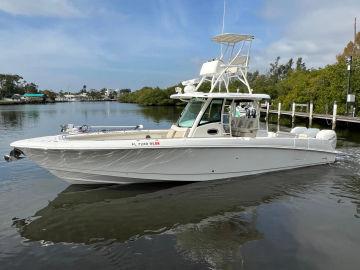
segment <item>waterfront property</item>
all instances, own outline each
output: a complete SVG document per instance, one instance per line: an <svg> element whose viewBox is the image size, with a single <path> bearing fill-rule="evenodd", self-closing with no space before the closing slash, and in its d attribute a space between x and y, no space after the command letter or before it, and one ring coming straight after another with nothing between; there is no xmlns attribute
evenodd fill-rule
<svg viewBox="0 0 360 270"><path fill-rule="evenodd" d="M11 98L5 98L2 100L0 100L0 105L14 105L19 104L38 103L45 103L49 101L47 95L46 95L42 93L25 93L24 95L16 94L12 95Z"/></svg>
<svg viewBox="0 0 360 270"><path fill-rule="evenodd" d="M39 93L25 93L23 96L23 98L27 101L41 102L45 102L47 97L45 94Z"/></svg>

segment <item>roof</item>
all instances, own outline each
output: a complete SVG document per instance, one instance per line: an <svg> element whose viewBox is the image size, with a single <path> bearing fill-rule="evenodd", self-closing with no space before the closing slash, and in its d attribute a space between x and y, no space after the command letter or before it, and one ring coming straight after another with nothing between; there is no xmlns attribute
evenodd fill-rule
<svg viewBox="0 0 360 270"><path fill-rule="evenodd" d="M190 92L192 93L175 94L171 95L170 98L175 99L190 99L195 97L204 98L218 98L239 99L260 100L266 99L270 99L270 96L266 94L257 94L241 93L237 93L217 92L213 93L195 92Z"/></svg>
<svg viewBox="0 0 360 270"><path fill-rule="evenodd" d="M238 34L230 33L224 33L226 34L221 34L213 37L212 39L214 42L221 43L237 43L241 41L249 41L255 38L251 35Z"/></svg>
<svg viewBox="0 0 360 270"><path fill-rule="evenodd" d="M27 97L44 97L45 95L46 94L32 93L26 93L22 96Z"/></svg>

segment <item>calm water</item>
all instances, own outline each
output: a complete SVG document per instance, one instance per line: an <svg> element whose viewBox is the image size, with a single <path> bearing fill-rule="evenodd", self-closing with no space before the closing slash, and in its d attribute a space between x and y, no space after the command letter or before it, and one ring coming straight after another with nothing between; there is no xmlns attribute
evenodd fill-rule
<svg viewBox="0 0 360 270"><path fill-rule="evenodd" d="M0 160L0 269L360 269L360 144L353 141L360 136L351 132L339 141L342 153L335 164L248 177L203 183L178 184L159 184L85 187L71 186L45 171L26 159L10 163ZM69 103L44 105L0 106L0 155L8 154L10 142L18 139L58 133L60 123L125 125L142 124L147 128L166 128L176 119L179 112L172 108L144 108L130 104L112 103Z"/></svg>

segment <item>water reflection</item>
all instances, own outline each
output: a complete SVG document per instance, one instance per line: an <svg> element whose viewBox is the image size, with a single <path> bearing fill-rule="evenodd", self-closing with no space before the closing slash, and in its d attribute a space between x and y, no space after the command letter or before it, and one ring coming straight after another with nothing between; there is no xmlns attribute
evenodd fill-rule
<svg viewBox="0 0 360 270"><path fill-rule="evenodd" d="M34 217L29 219L16 219L13 224L19 228L20 234L27 239L37 241L42 240L54 242L89 243L111 239L122 242L137 238L145 235L158 234L182 225L198 223L205 219L231 212L240 213L247 207L271 201L275 198L308 188L312 178L308 175L312 169L308 169L304 178L301 170L296 170L300 175L290 180L287 173L256 176L244 178L183 185L177 184L159 184L119 186L105 186L89 189L81 187L71 186L59 194L49 205L35 213ZM224 230L224 235L230 238L236 238L236 244L261 236L256 232L255 222L239 223L235 218L218 223L217 228ZM215 234L216 229L205 230L203 233L196 231L208 241L207 235L211 235L212 230ZM212 244L222 242L210 240ZM194 241L198 244L197 237L193 237ZM235 230L230 230L236 222ZM239 234L243 240L239 242Z"/></svg>
<svg viewBox="0 0 360 270"><path fill-rule="evenodd" d="M258 231L256 227L256 209L252 209L251 211L243 213L230 214L207 220L198 224L193 224L177 231L176 235L178 251L187 258L195 262L209 264L212 269L230 269L234 261L239 261L242 267L244 259L240 247L247 242L262 239L264 235Z"/></svg>
<svg viewBox="0 0 360 270"><path fill-rule="evenodd" d="M144 117L157 123L161 122L162 121L168 121L172 123L176 122L183 108L184 107L164 106L159 106L155 107L151 106L143 106L139 108L141 108L141 112Z"/></svg>
<svg viewBox="0 0 360 270"><path fill-rule="evenodd" d="M35 110L26 111L16 110L0 110L0 125L7 128L18 128L23 126L23 122L27 120L31 120L36 121L39 117L39 112Z"/></svg>
<svg viewBox="0 0 360 270"><path fill-rule="evenodd" d="M48 125L51 120L52 123L56 122L56 126L68 122L80 124L104 124L104 119L108 119L107 124L122 125L137 124L145 124L166 122L167 126L176 121L183 108L168 106L149 106L145 107L134 104L123 104L116 102L81 103L73 102L71 103L44 104L38 105L24 105L0 106L0 127L11 128L19 128L37 126L41 128ZM55 133L59 130L55 129L52 133Z"/></svg>

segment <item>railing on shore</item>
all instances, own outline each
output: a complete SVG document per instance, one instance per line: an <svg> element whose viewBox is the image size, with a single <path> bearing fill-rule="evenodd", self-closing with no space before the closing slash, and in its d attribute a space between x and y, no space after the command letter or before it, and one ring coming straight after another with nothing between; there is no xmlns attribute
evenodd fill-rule
<svg viewBox="0 0 360 270"><path fill-rule="evenodd" d="M335 130L336 126L336 122L344 122L351 123L360 124L360 117L355 117L353 111L352 116L337 115L337 103L334 101L333 106L332 114L319 114L313 112L314 106L312 102L308 104L301 104L293 102L291 111L286 110L282 110L282 104L279 102L277 106L277 110L273 109L270 109L270 105L268 101L262 107L261 111L266 113L266 118L267 120L270 114L277 114L277 121L279 125L281 115L291 116L291 121L294 126L296 116L297 117L308 118L309 122L309 127L313 126L312 125L313 119L319 119L328 121L330 120L332 124L332 129ZM298 107L306 108L306 112L297 112L296 109Z"/></svg>

